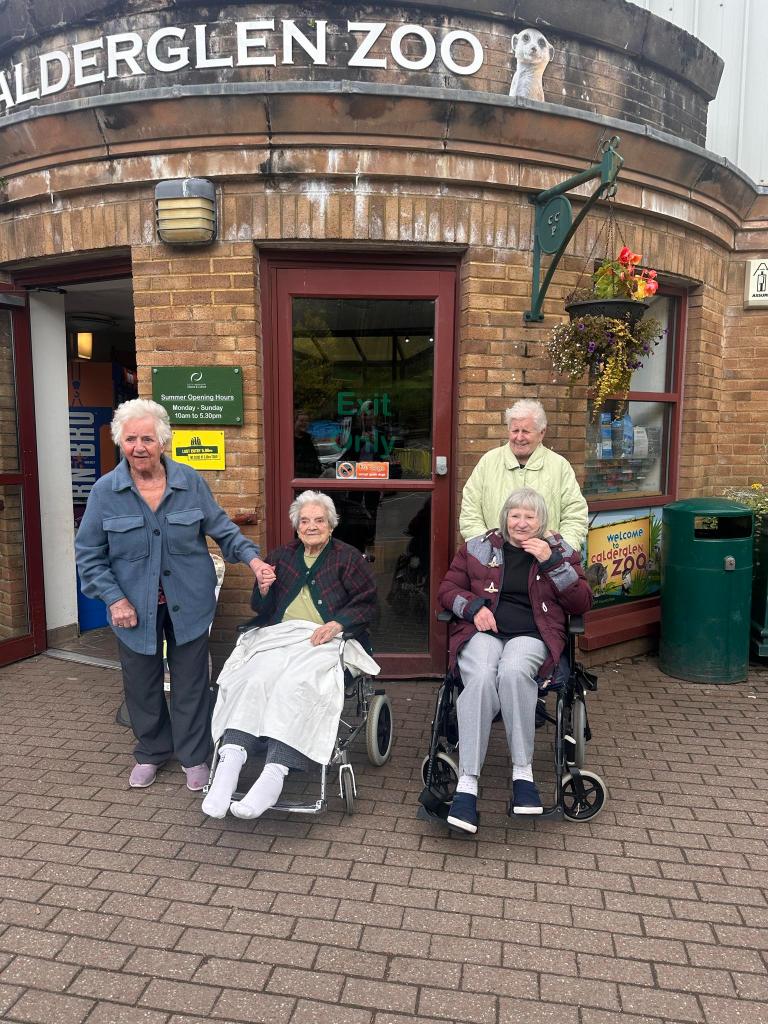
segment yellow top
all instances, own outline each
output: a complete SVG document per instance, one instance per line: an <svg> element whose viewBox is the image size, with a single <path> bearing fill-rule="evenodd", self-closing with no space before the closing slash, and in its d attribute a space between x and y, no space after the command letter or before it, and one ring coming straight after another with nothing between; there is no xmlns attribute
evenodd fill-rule
<svg viewBox="0 0 768 1024"><path fill-rule="evenodd" d="M283 621L299 619L323 624L324 621L317 610L311 596L309 588L306 584L287 607L283 616ZM305 554L304 561L307 568L311 568L318 556Z"/></svg>

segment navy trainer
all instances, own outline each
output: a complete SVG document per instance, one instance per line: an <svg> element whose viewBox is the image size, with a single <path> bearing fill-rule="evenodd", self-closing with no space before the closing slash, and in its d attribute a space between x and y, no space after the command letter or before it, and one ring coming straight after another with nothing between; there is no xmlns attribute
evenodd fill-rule
<svg viewBox="0 0 768 1024"><path fill-rule="evenodd" d="M513 780L513 814L543 814L543 808L541 798L537 788L533 782L523 779Z"/></svg>
<svg viewBox="0 0 768 1024"><path fill-rule="evenodd" d="M446 820L449 826L467 833L476 833L478 827L477 798L474 794L459 792L455 794Z"/></svg>

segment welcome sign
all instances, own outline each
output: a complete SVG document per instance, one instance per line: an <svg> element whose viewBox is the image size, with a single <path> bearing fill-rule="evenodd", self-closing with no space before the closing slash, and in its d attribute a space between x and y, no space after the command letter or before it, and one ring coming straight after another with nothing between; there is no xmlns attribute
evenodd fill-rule
<svg viewBox="0 0 768 1024"><path fill-rule="evenodd" d="M0 71L0 116L13 109L70 89L103 84L111 80L134 79L156 72L166 74L213 69L264 68L293 65L300 52L313 66L328 66L328 36L345 34L344 45L334 47L334 66L338 68L338 57L343 56L348 68L386 69L393 66L406 71L423 71L439 63L439 69L460 76L474 75L483 65L485 58L482 44L474 33L460 29L443 32L416 23L399 25L389 34L389 23L377 21L349 21L339 24L320 19L309 19L309 33L303 31L293 19L265 19L187 26L163 26L145 37L136 32L122 32L102 36L49 51ZM383 54L381 45L373 56L373 51L385 34L389 37ZM414 55L414 40L420 53Z"/></svg>

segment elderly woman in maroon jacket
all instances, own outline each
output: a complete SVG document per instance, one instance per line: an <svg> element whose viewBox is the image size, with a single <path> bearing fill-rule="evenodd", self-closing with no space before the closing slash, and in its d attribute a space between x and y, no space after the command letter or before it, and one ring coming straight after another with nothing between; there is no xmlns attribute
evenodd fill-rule
<svg viewBox="0 0 768 1024"><path fill-rule="evenodd" d="M449 654L451 669L458 665L463 685L457 704L459 732L459 779L447 821L451 827L464 832L476 833L478 779L486 754L491 724L496 714L501 711L513 765L513 810L515 814L541 814L543 809L532 771L538 685L553 678L565 646L568 614L581 614L590 607L592 595L581 566L580 557L559 535L547 532L547 509L543 497L528 487L512 492L500 512L500 529L472 539L460 548L439 588L438 601L455 616L451 629Z"/></svg>

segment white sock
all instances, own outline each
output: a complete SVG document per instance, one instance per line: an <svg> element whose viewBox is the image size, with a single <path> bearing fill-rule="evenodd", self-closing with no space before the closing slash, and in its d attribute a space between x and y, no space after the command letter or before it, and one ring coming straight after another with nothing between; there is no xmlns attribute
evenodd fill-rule
<svg viewBox="0 0 768 1024"><path fill-rule="evenodd" d="M267 763L261 774L243 799L231 803L230 810L237 818L250 819L257 818L276 803L282 791L285 779L289 772L288 767L275 763Z"/></svg>
<svg viewBox="0 0 768 1024"><path fill-rule="evenodd" d="M478 775L461 774L456 787L456 793L467 793L476 796L478 795Z"/></svg>
<svg viewBox="0 0 768 1024"><path fill-rule="evenodd" d="M532 763L527 765L513 765L512 777L513 781L520 780L525 780L533 783Z"/></svg>
<svg viewBox="0 0 768 1024"><path fill-rule="evenodd" d="M226 815L232 796L236 789L241 770L247 759L246 749L241 746L232 744L226 744L221 747L219 752L220 758L218 762L212 783L202 803L202 812L208 816L215 818L222 818Z"/></svg>

